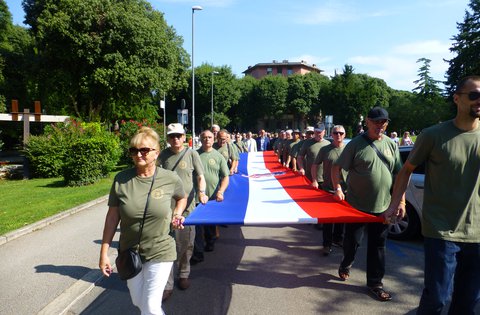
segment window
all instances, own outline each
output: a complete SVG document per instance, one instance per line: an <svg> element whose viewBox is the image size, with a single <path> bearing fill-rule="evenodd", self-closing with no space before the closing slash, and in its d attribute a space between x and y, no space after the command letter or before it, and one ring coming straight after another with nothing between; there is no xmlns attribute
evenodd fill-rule
<svg viewBox="0 0 480 315"><path fill-rule="evenodd" d="M267 75L271 75L273 71L271 67L268 67L267 70Z"/></svg>
<svg viewBox="0 0 480 315"><path fill-rule="evenodd" d="M287 71L287 75L289 75L289 76L293 74L293 69L292 68L288 68Z"/></svg>

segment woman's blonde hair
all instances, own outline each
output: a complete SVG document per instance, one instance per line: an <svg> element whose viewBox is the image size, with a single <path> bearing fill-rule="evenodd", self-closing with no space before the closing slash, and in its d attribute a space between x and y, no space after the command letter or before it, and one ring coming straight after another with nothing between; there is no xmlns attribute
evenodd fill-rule
<svg viewBox="0 0 480 315"><path fill-rule="evenodd" d="M160 137L156 131L149 127L144 126L139 128L135 135L134 135L130 141L130 147L137 147L139 144L145 140L150 140L152 143L154 149L159 150L160 148Z"/></svg>

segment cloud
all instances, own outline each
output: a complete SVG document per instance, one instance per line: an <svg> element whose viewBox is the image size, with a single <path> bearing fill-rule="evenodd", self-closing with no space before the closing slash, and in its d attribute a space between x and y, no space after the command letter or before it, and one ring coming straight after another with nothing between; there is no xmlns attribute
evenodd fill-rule
<svg viewBox="0 0 480 315"><path fill-rule="evenodd" d="M325 24L340 23L359 20L370 17L379 17L393 14L383 10L372 11L366 10L362 7L358 7L347 1L329 1L324 4L310 8L304 7L298 10L294 22L299 24L314 25Z"/></svg>
<svg viewBox="0 0 480 315"><path fill-rule="evenodd" d="M290 57L289 60L301 61L302 60L306 61L309 64L315 64L317 65L321 63L325 63L331 60L331 58L325 57L316 56L305 54L303 55Z"/></svg>
<svg viewBox="0 0 480 315"><path fill-rule="evenodd" d="M393 48L392 51L393 54L414 55L422 56L423 55L435 55L440 54L442 55L449 52L450 44L448 43L444 43L438 40L428 40L426 41L420 41L399 45Z"/></svg>

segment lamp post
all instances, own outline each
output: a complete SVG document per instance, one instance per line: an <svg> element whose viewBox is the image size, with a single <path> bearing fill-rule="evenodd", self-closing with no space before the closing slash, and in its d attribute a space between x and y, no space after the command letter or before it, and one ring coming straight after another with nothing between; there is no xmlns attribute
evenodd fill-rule
<svg viewBox="0 0 480 315"><path fill-rule="evenodd" d="M195 74L194 55L194 14L196 10L202 10L204 9L200 6L193 6L192 9L192 143L194 148L195 146Z"/></svg>
<svg viewBox="0 0 480 315"><path fill-rule="evenodd" d="M211 90L211 126L213 126L214 122L214 75L218 74L220 73L216 71L212 71Z"/></svg>

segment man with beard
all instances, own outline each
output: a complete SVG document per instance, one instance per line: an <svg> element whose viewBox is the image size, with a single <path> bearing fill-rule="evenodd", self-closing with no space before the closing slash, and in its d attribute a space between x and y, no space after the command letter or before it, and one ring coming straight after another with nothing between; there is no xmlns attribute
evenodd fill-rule
<svg viewBox="0 0 480 315"><path fill-rule="evenodd" d="M452 97L457 109L457 113L455 118L426 129L419 135L407 160L397 177L390 206L384 215L386 219L403 217L404 212L400 211L401 197L405 191L412 172L419 164L426 163L424 200L422 210L422 233L424 237L425 264L424 277L424 287L417 314L440 314L452 293L449 314L475 314L475 308L480 299L480 274L478 270L480 259L480 130L479 124L480 112L480 76L470 76L460 80Z"/></svg>

